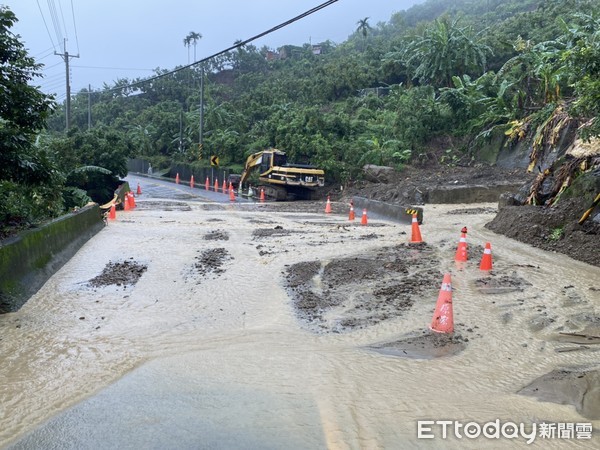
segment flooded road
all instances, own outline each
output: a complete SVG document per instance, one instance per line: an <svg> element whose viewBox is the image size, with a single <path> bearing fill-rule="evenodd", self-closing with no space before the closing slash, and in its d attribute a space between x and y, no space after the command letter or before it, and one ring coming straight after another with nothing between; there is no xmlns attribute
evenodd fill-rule
<svg viewBox="0 0 600 450"><path fill-rule="evenodd" d="M139 180L143 190L134 211L124 212L86 244L20 311L0 317L0 447L21 449L174 448L405 448L425 446L435 448L489 448L528 447L524 439L442 438L439 428L434 428L435 439L417 439L417 420L451 420L468 422L563 423L593 424L592 439L536 439L532 447L599 448L600 420L582 416L574 406L542 401L516 393L535 379L558 368L598 368L600 357L595 343L573 351L560 351L576 345L558 340L560 331L577 332L598 325L600 313L599 269L557 254L544 252L497 235L484 228L495 205L427 205L421 233L432 250L428 255L441 277L405 311L362 327L339 329L331 327L318 332L298 314L285 283L286 273L296 263L358 257L410 240L410 226L372 219L368 226L348 225L346 205L334 204L334 214L325 216L321 204L269 205L226 201L226 195L193 191L189 187L129 177L133 188ZM468 337L464 350L451 356L428 359L398 357L372 350L372 346L427 331L444 271L452 272L454 315L457 334ZM133 261L148 267L135 285L91 286L88 282L114 261ZM487 240L493 244L495 280L509 279L487 291L480 281L479 251ZM453 263L460 230L466 224L473 254L465 268ZM328 324L352 312L343 302L324 312ZM588 401L598 402L600 387L591 385ZM361 285L366 292L377 280L365 279ZM219 260L207 258L207 252L218 250ZM315 289L323 289L315 277Z"/></svg>

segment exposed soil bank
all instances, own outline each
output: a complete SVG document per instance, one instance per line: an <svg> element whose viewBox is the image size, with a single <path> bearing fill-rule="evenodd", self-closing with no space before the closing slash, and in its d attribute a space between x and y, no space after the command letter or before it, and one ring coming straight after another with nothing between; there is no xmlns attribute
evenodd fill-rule
<svg viewBox="0 0 600 450"><path fill-rule="evenodd" d="M486 226L493 231L536 247L565 254L573 258L600 267L600 250L598 246L600 239L600 224L589 219L581 225L577 224L579 219L588 206L582 199L567 199L559 202L556 207L520 206L508 206L501 208L495 218Z"/></svg>

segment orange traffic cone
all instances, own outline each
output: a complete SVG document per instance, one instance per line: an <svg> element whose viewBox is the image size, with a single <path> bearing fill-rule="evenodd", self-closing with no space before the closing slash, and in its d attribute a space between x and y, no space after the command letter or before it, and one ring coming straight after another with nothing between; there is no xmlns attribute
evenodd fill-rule
<svg viewBox="0 0 600 450"><path fill-rule="evenodd" d="M264 188L261 188L260 197L260 201L263 202L265 201L265 195Z"/></svg>
<svg viewBox="0 0 600 450"><path fill-rule="evenodd" d="M194 177L195 176L191 175L190 184L190 186L193 190L194 186Z"/></svg>
<svg viewBox="0 0 600 450"><path fill-rule="evenodd" d="M349 221L351 221L355 220L355 213L353 203L353 201L351 201L350 204Z"/></svg>
<svg viewBox="0 0 600 450"><path fill-rule="evenodd" d="M328 195L325 209L325 213L331 213L331 205L330 198Z"/></svg>
<svg viewBox="0 0 600 450"><path fill-rule="evenodd" d="M139 182L137 184L137 192L136 190L137 195L141 195L142 193L142 192Z"/></svg>
<svg viewBox="0 0 600 450"><path fill-rule="evenodd" d="M463 262L467 261L468 257L467 246L466 238L466 234L464 231L461 235L455 256L455 261L459 262Z"/></svg>
<svg viewBox="0 0 600 450"><path fill-rule="evenodd" d="M136 205L135 204L135 200L134 196L132 192L130 192L128 196L128 200L130 209L134 209Z"/></svg>
<svg viewBox="0 0 600 450"><path fill-rule="evenodd" d="M487 242L485 246L484 252L480 263L480 270L487 271L493 270L492 269L492 262L491 243Z"/></svg>
<svg viewBox="0 0 600 450"><path fill-rule="evenodd" d="M435 332L442 333L450 333L454 332L452 298L451 275L447 272L444 276L437 302L430 329Z"/></svg>
<svg viewBox="0 0 600 450"><path fill-rule="evenodd" d="M363 210L361 222L362 225L367 225L368 223L367 211L368 210L364 209Z"/></svg>
<svg viewBox="0 0 600 450"><path fill-rule="evenodd" d="M176 173L175 182L177 184L181 183L180 182L180 180L179 173Z"/></svg>
<svg viewBox="0 0 600 450"><path fill-rule="evenodd" d="M124 211L129 211L130 209L129 197L129 193L126 193L123 199L123 207Z"/></svg>
<svg viewBox="0 0 600 450"><path fill-rule="evenodd" d="M226 193L227 189L227 186L225 178L223 181L222 188L223 193Z"/></svg>
<svg viewBox="0 0 600 450"><path fill-rule="evenodd" d="M205 186L205 190L209 191L210 187L209 177L206 177Z"/></svg>
<svg viewBox="0 0 600 450"><path fill-rule="evenodd" d="M116 218L116 207L114 203L113 203L110 209L108 219L113 220L117 219Z"/></svg>
<svg viewBox="0 0 600 450"><path fill-rule="evenodd" d="M422 243L423 241L421 235L419 226L417 218L417 214L413 214L412 217L412 228L411 243Z"/></svg>
<svg viewBox="0 0 600 450"><path fill-rule="evenodd" d="M215 177L214 186L214 191L217 192L219 188L219 184L217 179Z"/></svg>
<svg viewBox="0 0 600 450"><path fill-rule="evenodd" d="M229 200L231 201L235 201L235 198L233 186L230 183L229 192Z"/></svg>

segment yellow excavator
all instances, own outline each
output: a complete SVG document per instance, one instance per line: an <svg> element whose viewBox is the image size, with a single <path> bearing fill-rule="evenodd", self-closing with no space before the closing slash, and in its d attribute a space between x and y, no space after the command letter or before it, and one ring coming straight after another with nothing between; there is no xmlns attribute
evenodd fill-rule
<svg viewBox="0 0 600 450"><path fill-rule="evenodd" d="M311 199L314 191L318 188L324 186L324 171L311 165L293 164L288 163L286 153L280 150L271 148L253 154L248 157L239 183L240 189L254 170L259 169L259 182L258 189L264 189L265 195L270 198L276 200L301 199Z"/></svg>

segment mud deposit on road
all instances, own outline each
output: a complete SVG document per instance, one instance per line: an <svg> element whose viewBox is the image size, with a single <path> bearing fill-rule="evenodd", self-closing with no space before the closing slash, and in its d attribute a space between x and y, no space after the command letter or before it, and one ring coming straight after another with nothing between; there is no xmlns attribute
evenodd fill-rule
<svg viewBox="0 0 600 450"><path fill-rule="evenodd" d="M255 229L252 234L253 238L276 237L287 236L293 233L297 233L300 231L294 230L284 229L282 226L278 225L273 228L263 228Z"/></svg>
<svg viewBox="0 0 600 450"><path fill-rule="evenodd" d="M194 263L187 273L184 277L186 282L193 281L197 284L200 284L203 278L210 276L216 278L225 272L224 264L233 259L229 252L224 248L215 248L202 251L201 254L195 257Z"/></svg>
<svg viewBox="0 0 600 450"><path fill-rule="evenodd" d="M492 276L476 279L475 284L479 291L483 294L499 294L511 292L519 292L524 290L532 284L520 277L514 271L510 276L506 275L498 276Z"/></svg>
<svg viewBox="0 0 600 450"><path fill-rule="evenodd" d="M229 234L226 232L222 230L213 230L204 235L204 240L225 240L225 241L229 240Z"/></svg>
<svg viewBox="0 0 600 450"><path fill-rule="evenodd" d="M143 274L147 269L146 265L138 263L134 261L124 261L120 262L110 262L106 265L101 274L90 280L89 279L89 284L94 287L99 287L113 285L119 286L124 285L135 285Z"/></svg>
<svg viewBox="0 0 600 450"><path fill-rule="evenodd" d="M144 200L136 202L136 209L143 210L151 210L174 211L191 211L191 207L186 203L182 202L166 201L158 201Z"/></svg>
<svg viewBox="0 0 600 450"><path fill-rule="evenodd" d="M464 350L469 342L469 338L457 333L445 334L436 333L429 330L424 330L420 335L416 333L409 334L396 341L376 344L365 348L376 351L383 354L418 359L430 359L455 355ZM470 328L469 331L474 332Z"/></svg>
<svg viewBox="0 0 600 450"><path fill-rule="evenodd" d="M204 211L221 211L225 209L222 205L214 203L204 203L201 205L201 209Z"/></svg>
<svg viewBox="0 0 600 450"><path fill-rule="evenodd" d="M589 419L600 419L600 369L582 368L572 367L574 368L557 369L538 378L518 392L520 394L534 397L542 401L548 401L563 404L573 405L580 414Z"/></svg>
<svg viewBox="0 0 600 450"><path fill-rule="evenodd" d="M355 257L335 259L328 261L312 261L299 263L288 267L285 281L297 316L306 328L314 332L329 333L338 333L366 327L400 316L412 307L416 299L435 297L435 292L441 278L439 263L433 249L427 245L412 246L404 244L396 246L384 248L376 252Z"/></svg>

